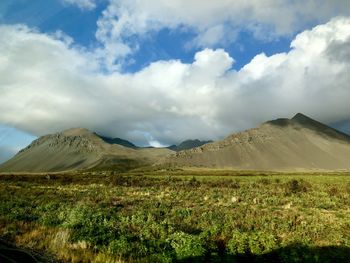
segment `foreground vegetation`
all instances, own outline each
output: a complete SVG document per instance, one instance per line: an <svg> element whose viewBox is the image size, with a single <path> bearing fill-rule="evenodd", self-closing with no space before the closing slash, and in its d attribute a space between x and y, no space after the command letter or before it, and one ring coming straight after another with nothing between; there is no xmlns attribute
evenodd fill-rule
<svg viewBox="0 0 350 263"><path fill-rule="evenodd" d="M67 262L255 262L350 262L350 175L343 173L284 174L223 171L195 171L141 170L122 174L98 172L66 174L14 175L4 174L0 176L0 239L22 248L44 253L48 261L55 259Z"/></svg>

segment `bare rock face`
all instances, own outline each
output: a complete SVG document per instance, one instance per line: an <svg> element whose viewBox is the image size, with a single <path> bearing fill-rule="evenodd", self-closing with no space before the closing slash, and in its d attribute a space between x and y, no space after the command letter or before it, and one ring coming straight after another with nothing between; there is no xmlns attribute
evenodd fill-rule
<svg viewBox="0 0 350 263"><path fill-rule="evenodd" d="M97 146L93 143L87 138L83 136L80 135L76 136L66 136L61 133L56 134L44 136L39 138L31 143L30 145L20 151L19 153L23 153L24 152L40 146L44 144L46 144L48 148L52 148L54 149L57 147L64 145L74 151L81 152L92 152L97 150Z"/></svg>
<svg viewBox="0 0 350 263"><path fill-rule="evenodd" d="M220 141L209 143L197 148L179 152L166 160L170 164L186 166L226 168L259 170L312 169L350 169L350 138L349 136L299 113L291 119L282 118L264 123L256 128L233 134Z"/></svg>

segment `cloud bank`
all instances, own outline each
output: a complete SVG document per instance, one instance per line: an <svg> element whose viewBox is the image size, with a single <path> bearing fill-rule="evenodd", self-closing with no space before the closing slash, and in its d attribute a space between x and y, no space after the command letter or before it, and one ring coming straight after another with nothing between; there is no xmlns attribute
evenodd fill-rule
<svg viewBox="0 0 350 263"><path fill-rule="evenodd" d="M203 49L196 53L192 63L187 64L178 60L158 61L135 73L102 73L94 54L78 46L60 34L49 35L38 32L25 26L0 26L0 122L39 135L77 126L86 127L109 136L116 136L128 139L140 144L145 144L150 141L171 144L188 138L217 139L230 133L255 126L263 121L282 116L290 117L297 112L303 112L327 123L336 122L349 118L350 110L349 100L350 96L350 18L338 17L329 22L298 34L291 43L291 51L270 56L260 54L238 71L231 69L235 59L222 49Z"/></svg>
<svg viewBox="0 0 350 263"><path fill-rule="evenodd" d="M107 60L106 64L111 67L115 61L134 53L139 47L140 39L150 37L154 33L164 28L175 29L192 32L195 36L187 46L208 47L213 47L218 44L220 45L234 43L239 32L243 31L252 33L257 39L270 40L285 36L290 37L311 24L323 23L337 15L350 15L350 2L342 0L325 0L317 1L313 0L297 1L273 0L217 0L213 1L191 0L110 0L107 8L99 20L96 35L97 39L102 43L104 47L101 52Z"/></svg>

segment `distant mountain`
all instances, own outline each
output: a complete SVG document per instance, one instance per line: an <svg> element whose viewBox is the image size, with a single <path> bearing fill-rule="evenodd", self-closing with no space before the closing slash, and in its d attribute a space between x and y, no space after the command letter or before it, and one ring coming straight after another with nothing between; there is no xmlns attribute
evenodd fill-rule
<svg viewBox="0 0 350 263"><path fill-rule="evenodd" d="M193 140L186 140L182 142L178 145L172 145L166 148L173 150L174 151L179 151L186 150L201 146L208 143L213 142L211 141L201 141L197 139Z"/></svg>
<svg viewBox="0 0 350 263"><path fill-rule="evenodd" d="M110 170L108 169L125 170L145 165L150 165L167 155L173 152L168 149L134 149L120 145L108 143L92 132L86 129L80 128L76 128L59 133L43 136L32 142L29 146L22 150L11 159L0 166L0 171L7 172L51 172L72 170L87 169Z"/></svg>
<svg viewBox="0 0 350 263"><path fill-rule="evenodd" d="M298 112L292 119L279 119L267 122L256 128L233 134L220 141L211 143L192 149L178 152L174 155L168 157L166 161L168 163L181 166L188 166L245 169L262 170L297 169L350 169L350 137L347 135L310 118Z"/></svg>
<svg viewBox="0 0 350 263"><path fill-rule="evenodd" d="M130 142L126 140L119 138L111 138L102 136L97 134L101 139L107 143L111 144L115 144L122 145L122 146L134 149L138 148L137 146Z"/></svg>

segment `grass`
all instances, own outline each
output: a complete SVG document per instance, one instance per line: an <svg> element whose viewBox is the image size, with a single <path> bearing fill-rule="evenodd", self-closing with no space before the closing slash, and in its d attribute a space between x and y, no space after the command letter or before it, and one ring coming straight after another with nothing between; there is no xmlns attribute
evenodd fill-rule
<svg viewBox="0 0 350 263"><path fill-rule="evenodd" d="M128 173L102 172L95 172L64 174L0 174L0 238L19 247L42 252L51 257L66 262L248 262L350 262L350 176L346 173L286 173L218 171L210 170L151 170L138 169Z"/></svg>

